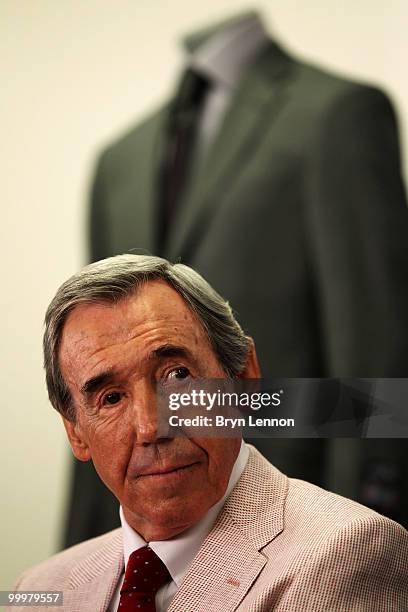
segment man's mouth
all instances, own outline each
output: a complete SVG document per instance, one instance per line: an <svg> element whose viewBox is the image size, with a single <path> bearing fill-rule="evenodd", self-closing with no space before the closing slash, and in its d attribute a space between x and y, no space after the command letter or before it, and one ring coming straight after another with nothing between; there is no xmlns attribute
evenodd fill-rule
<svg viewBox="0 0 408 612"><path fill-rule="evenodd" d="M155 469L149 471L138 475L138 478L161 477L169 477L174 476L181 475L188 470L199 463L195 462L190 464L184 465L174 466L162 467Z"/></svg>

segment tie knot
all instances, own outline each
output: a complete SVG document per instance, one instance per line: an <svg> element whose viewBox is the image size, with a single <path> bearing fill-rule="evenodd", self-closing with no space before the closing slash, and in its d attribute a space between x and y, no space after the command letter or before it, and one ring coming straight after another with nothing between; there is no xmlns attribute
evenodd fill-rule
<svg viewBox="0 0 408 612"><path fill-rule="evenodd" d="M196 72L189 68L184 73L180 81L173 104L173 115L177 115L184 114L188 112L193 113L194 109L198 111L210 86L210 81L204 76Z"/></svg>
<svg viewBox="0 0 408 612"><path fill-rule="evenodd" d="M153 597L159 588L165 584L170 579L170 575L166 567L162 561L150 547L146 546L134 551L130 556L126 568L124 581L121 590L121 594L126 593L131 594L144 594L148 597Z"/></svg>

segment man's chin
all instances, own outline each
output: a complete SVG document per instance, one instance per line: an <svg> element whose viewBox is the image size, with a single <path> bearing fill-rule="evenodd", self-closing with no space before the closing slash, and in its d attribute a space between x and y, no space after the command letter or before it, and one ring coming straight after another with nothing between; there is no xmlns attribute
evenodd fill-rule
<svg viewBox="0 0 408 612"><path fill-rule="evenodd" d="M161 498L160 502L155 500L150 500L141 507L139 499L139 506L137 511L132 510L132 506L124 508L125 517L129 525L143 537L147 541L166 540L176 536L188 529L199 520L206 510L202 510L183 503L183 500L177 498L165 499Z"/></svg>
<svg viewBox="0 0 408 612"><path fill-rule="evenodd" d="M192 465L183 467L162 473L156 473L141 475L127 479L126 486L129 492L129 497L134 495L136 499L140 500L141 496L146 499L152 500L152 503L161 503L163 500L186 497L187 500L190 496L201 489L197 483L203 482L199 475L200 464L194 464Z"/></svg>

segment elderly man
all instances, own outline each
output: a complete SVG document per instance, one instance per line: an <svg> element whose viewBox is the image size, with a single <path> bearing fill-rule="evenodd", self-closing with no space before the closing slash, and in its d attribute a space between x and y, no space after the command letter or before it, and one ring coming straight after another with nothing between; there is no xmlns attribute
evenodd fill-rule
<svg viewBox="0 0 408 612"><path fill-rule="evenodd" d="M74 455L83 462L91 459L100 477L119 500L122 528L74 547L27 571L16 584L16 590L64 591L62 610L84 612L115 611L242 612L271 610L297 612L340 611L401 612L408 609L408 534L401 526L360 505L302 481L287 478L238 437L158 437L155 409L157 383L200 378L256 378L260 376L254 344L235 321L230 307L193 269L155 257L123 254L88 266L61 286L47 311L44 344L46 376L51 403L61 414Z"/></svg>

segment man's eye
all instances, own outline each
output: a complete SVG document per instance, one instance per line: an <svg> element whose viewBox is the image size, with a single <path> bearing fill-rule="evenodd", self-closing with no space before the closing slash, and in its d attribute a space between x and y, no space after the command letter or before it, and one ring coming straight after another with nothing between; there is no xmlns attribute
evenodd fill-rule
<svg viewBox="0 0 408 612"><path fill-rule="evenodd" d="M174 369L169 372L168 377L171 380L181 380L187 378L190 374L188 368L184 367L179 367Z"/></svg>
<svg viewBox="0 0 408 612"><path fill-rule="evenodd" d="M103 404L112 405L119 403L123 395L119 392L111 392L107 394L106 394L103 399Z"/></svg>

